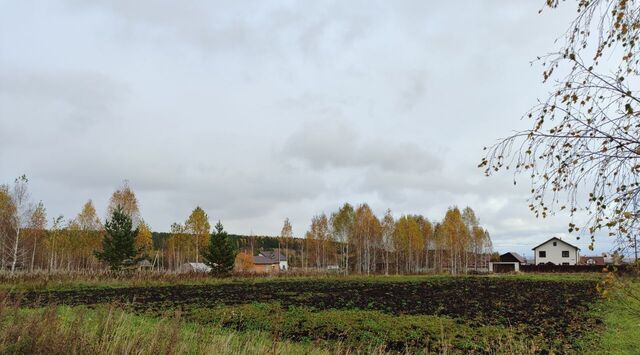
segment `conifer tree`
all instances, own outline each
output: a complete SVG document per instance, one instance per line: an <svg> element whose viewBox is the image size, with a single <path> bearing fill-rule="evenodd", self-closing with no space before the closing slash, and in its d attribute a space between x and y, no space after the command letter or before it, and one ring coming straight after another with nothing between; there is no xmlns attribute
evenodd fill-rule
<svg viewBox="0 0 640 355"><path fill-rule="evenodd" d="M105 221L105 229L106 233L102 241L103 251L95 253L96 257L100 260L109 264L110 268L115 271L120 269L126 260L131 260L136 256L137 252L135 246L135 239L138 229L134 230L132 220L119 204L113 211L110 220Z"/></svg>
<svg viewBox="0 0 640 355"><path fill-rule="evenodd" d="M211 273L215 275L222 275L227 274L233 270L237 251L229 237L226 231L224 231L223 226L219 220L215 227L215 231L211 234L209 247L203 251L202 255L207 265L211 268Z"/></svg>

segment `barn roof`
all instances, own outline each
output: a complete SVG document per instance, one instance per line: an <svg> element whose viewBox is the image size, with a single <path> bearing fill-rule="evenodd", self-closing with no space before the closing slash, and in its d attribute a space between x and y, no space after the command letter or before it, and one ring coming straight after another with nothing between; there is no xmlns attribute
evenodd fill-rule
<svg viewBox="0 0 640 355"><path fill-rule="evenodd" d="M580 248L565 241L557 237L553 237L540 244L533 248L531 249L534 250L546 243L553 240L557 240L566 244L578 250L580 250Z"/></svg>
<svg viewBox="0 0 640 355"><path fill-rule="evenodd" d="M516 252L508 252L499 256L501 257L501 258L506 255L509 254L513 256L518 262L522 263L526 263L526 262L525 258L521 256L521 255Z"/></svg>

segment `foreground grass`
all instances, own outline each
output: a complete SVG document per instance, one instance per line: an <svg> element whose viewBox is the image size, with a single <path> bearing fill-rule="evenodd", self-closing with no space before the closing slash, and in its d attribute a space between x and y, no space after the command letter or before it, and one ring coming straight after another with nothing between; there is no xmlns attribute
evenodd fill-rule
<svg viewBox="0 0 640 355"><path fill-rule="evenodd" d="M28 354L35 353L58 354L123 354L127 353L146 354L263 354L327 354L333 352L344 352L338 344L331 350L319 349L308 344L274 340L270 335L260 332L234 332L187 322L174 318L153 318L130 314L118 309L106 307L91 309L80 307L63 307L39 309L24 309L5 307L0 311L0 354Z"/></svg>
<svg viewBox="0 0 640 355"><path fill-rule="evenodd" d="M230 314L214 314L219 317L209 325L173 317L154 317L131 314L113 307L99 307L95 309L62 306L36 309L5 307L0 311L0 353L15 354L41 353L54 354L120 354L124 353L157 354L343 354L423 353L461 353L476 352L502 354L534 354L537 347L513 337L508 330L489 327L476 330L456 324L452 319L433 317L411 317L399 319L376 312L348 311L324 312L306 318L302 310L277 310L266 305L256 305L240 310L246 316L258 316L259 318L237 318ZM291 334L296 331L297 337L295 342L283 339ZM398 340L398 347L388 346L390 339ZM278 319L288 325L272 323L266 319ZM415 341L412 347L405 346L407 338ZM300 321L307 322L305 327Z"/></svg>
<svg viewBox="0 0 640 355"><path fill-rule="evenodd" d="M581 345L585 353L594 354L636 354L640 353L640 298L640 279L629 279L616 286L609 298L599 303L592 311L603 319L604 329L602 332L594 332L583 339Z"/></svg>

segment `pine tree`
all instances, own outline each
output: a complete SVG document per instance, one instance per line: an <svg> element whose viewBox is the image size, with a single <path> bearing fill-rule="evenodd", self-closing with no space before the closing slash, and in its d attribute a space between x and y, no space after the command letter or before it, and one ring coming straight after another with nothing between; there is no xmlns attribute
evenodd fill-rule
<svg viewBox="0 0 640 355"><path fill-rule="evenodd" d="M133 227L132 219L125 212L122 207L118 205L113 211L110 220L105 221L105 229L106 233L102 241L103 249L101 252L95 252L96 257L100 260L109 264L112 270L119 270L123 265L126 260L131 260L136 256L137 252L135 246L135 238L137 234L137 229L133 231Z"/></svg>
<svg viewBox="0 0 640 355"><path fill-rule="evenodd" d="M204 250L202 254L206 264L211 268L211 273L215 275L222 275L227 274L233 270L237 252L230 239L226 231L223 230L223 226L219 220L215 227L215 231L211 235L208 249Z"/></svg>

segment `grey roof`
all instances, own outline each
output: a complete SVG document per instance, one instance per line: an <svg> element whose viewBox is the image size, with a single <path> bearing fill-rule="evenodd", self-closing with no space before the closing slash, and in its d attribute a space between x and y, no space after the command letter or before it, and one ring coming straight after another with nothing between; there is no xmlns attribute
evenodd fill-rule
<svg viewBox="0 0 640 355"><path fill-rule="evenodd" d="M531 249L533 250L537 249L537 248L546 243L555 239L556 240L560 241L578 250L580 250L580 248L569 243L557 237L553 237L540 244L533 248Z"/></svg>
<svg viewBox="0 0 640 355"><path fill-rule="evenodd" d="M143 267L151 267L153 266L148 260L144 259L137 263L138 266Z"/></svg>
<svg viewBox="0 0 640 355"><path fill-rule="evenodd" d="M259 255L272 260L279 261L285 261L286 259L287 258L278 251L263 251L259 253Z"/></svg>

